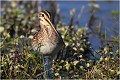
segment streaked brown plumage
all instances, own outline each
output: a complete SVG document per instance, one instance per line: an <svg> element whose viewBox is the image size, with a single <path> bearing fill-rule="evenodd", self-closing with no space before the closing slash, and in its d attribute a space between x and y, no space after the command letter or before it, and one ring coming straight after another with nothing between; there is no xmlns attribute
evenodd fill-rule
<svg viewBox="0 0 120 80"><path fill-rule="evenodd" d="M41 54L48 55L52 57L54 59L55 59L57 55L64 46L64 44L63 40L61 36L58 32L54 27L50 20L50 14L46 11L41 11L38 15L38 16L40 23L40 27L41 27L39 32L36 33L33 38L32 42L32 46L34 50L37 50L39 47L40 53Z"/></svg>

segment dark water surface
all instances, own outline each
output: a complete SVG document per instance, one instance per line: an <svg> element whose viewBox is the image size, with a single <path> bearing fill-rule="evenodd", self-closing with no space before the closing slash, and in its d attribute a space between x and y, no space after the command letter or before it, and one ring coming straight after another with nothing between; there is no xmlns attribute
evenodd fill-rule
<svg viewBox="0 0 120 80"><path fill-rule="evenodd" d="M73 8L77 9L76 10L76 11L75 19L73 20L77 19L77 18L82 6L84 6L84 10L80 20L79 23L80 27L85 26L88 22L90 17L90 13L88 11L90 8L89 4L91 3L88 1L67 1L65 2L62 1L58 2L60 5L61 14L65 15L67 17L61 21L64 22L68 24L68 22L70 18L70 16L69 11ZM111 17L110 12L114 10L120 11L119 10L119 2L117 1L110 2L106 1L99 1L97 2L99 5L99 11L96 13L95 14L96 17L101 18L102 18L103 22L103 28L105 27L110 28L114 26L114 22L111 20L110 19ZM100 41L98 37L97 36L95 37L91 36L90 38L89 36L89 39L93 46L93 48L98 49L100 44ZM107 33L108 36L112 35L111 31L107 31L108 35ZM104 29L102 29L103 31L104 33Z"/></svg>

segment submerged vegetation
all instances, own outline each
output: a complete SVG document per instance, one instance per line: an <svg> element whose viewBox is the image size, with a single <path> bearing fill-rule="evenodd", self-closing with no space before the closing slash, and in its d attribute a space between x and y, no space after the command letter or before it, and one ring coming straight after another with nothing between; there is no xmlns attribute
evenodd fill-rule
<svg viewBox="0 0 120 80"><path fill-rule="evenodd" d="M33 1L24 1L16 2L12 1L6 2L8 1L2 1L1 16L0 15L1 20L0 27L1 38L0 39L0 46L1 54L0 58L1 64L1 69L0 71L2 80L3 79L46 79L45 75L48 78L59 79L112 79L119 79L120 72L119 69L119 39L118 41L119 34L116 29L117 25L113 26L114 30L112 29L113 33L117 36L107 37L106 33L107 35L106 29L103 33L101 30L102 26L102 20L100 19L98 26L95 26L94 23L96 19L94 15L99 9L93 6L90 10L91 15L87 26L81 27L76 23L79 21L79 17L74 26L73 21L75 14L75 9L71 10L70 12L71 16L70 17L69 23L68 25L61 22L60 19L61 19L59 11L59 7L55 7L56 6L57 6L56 2L44 2L44 4L54 5L54 10L53 8L48 9L52 11L53 18L52 21L56 27L59 32L60 32L65 43L64 56L56 61L52 62L53 63L51 68L45 71L43 69L46 64L43 64L44 60L43 62L44 57L39 55L39 51L33 51L31 47L31 39L33 38L33 34L38 31L39 27L37 19L37 12L40 7L39 8L37 4L41 2ZM93 46L89 40L89 35L96 35L99 37L102 46L100 46L99 50L94 50ZM116 25L118 22L118 13L117 11L113 11L110 13L114 20ZM81 9L80 15L82 15L82 13L83 9ZM97 4L93 2L91 5ZM49 74L45 74L45 73L49 72ZM90 30L88 33L88 29Z"/></svg>

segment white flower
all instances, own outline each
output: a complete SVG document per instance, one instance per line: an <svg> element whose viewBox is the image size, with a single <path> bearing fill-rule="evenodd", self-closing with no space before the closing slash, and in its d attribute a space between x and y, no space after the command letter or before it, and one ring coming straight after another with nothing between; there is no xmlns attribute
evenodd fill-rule
<svg viewBox="0 0 120 80"><path fill-rule="evenodd" d="M79 60L78 62L77 60L72 63L75 65L79 62Z"/></svg>
<svg viewBox="0 0 120 80"><path fill-rule="evenodd" d="M66 41L65 44L67 47L69 45Z"/></svg>
<svg viewBox="0 0 120 80"><path fill-rule="evenodd" d="M104 60L103 59L103 57L100 57L100 61Z"/></svg>
<svg viewBox="0 0 120 80"><path fill-rule="evenodd" d="M24 38L24 35L21 35L20 38Z"/></svg>
<svg viewBox="0 0 120 80"><path fill-rule="evenodd" d="M90 63L85 64L88 66L86 67L90 67Z"/></svg>
<svg viewBox="0 0 120 80"><path fill-rule="evenodd" d="M80 46L80 43L77 43L77 46Z"/></svg>
<svg viewBox="0 0 120 80"><path fill-rule="evenodd" d="M79 49L82 51L84 51L84 49L82 48Z"/></svg>
<svg viewBox="0 0 120 80"><path fill-rule="evenodd" d="M55 76L59 76L59 73L55 73Z"/></svg>
<svg viewBox="0 0 120 80"><path fill-rule="evenodd" d="M31 32L36 32L37 30L36 29L32 29Z"/></svg>
<svg viewBox="0 0 120 80"><path fill-rule="evenodd" d="M31 35L27 38L33 39L33 36Z"/></svg>
<svg viewBox="0 0 120 80"><path fill-rule="evenodd" d="M76 51L77 51L77 48L75 47L72 48Z"/></svg>
<svg viewBox="0 0 120 80"><path fill-rule="evenodd" d="M81 58L82 58L82 55L78 56Z"/></svg>
<svg viewBox="0 0 120 80"><path fill-rule="evenodd" d="M4 31L4 27L0 27L0 33Z"/></svg>

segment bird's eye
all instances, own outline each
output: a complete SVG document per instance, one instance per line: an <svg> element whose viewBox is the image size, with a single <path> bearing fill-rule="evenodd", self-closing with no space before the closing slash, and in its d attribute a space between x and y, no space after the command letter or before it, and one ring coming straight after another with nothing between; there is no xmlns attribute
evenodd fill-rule
<svg viewBox="0 0 120 80"><path fill-rule="evenodd" d="M44 14L41 14L42 17L44 17Z"/></svg>

